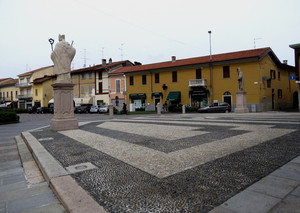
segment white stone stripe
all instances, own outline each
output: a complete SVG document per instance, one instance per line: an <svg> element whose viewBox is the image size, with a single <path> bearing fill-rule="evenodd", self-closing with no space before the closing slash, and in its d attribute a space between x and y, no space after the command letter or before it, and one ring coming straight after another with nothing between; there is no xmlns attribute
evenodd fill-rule
<svg viewBox="0 0 300 213"><path fill-rule="evenodd" d="M122 161L142 170L159 178L163 178L205 163L210 161L261 143L284 135L297 130L295 130L272 128L268 125L242 125L242 124L233 129L251 131L251 132L207 143L181 150L176 151L168 154L142 146L134 144L82 130L74 130L62 131L61 133L80 142ZM123 123L115 123L115 129L118 129L118 126Z"/></svg>

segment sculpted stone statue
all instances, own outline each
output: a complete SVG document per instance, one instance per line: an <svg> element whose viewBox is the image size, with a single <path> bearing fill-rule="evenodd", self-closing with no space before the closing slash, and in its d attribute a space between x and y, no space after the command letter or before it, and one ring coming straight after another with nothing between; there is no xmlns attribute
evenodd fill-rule
<svg viewBox="0 0 300 213"><path fill-rule="evenodd" d="M244 81L243 72L240 71L240 68L237 69L238 75L238 82L239 90L244 90Z"/></svg>
<svg viewBox="0 0 300 213"><path fill-rule="evenodd" d="M54 50L51 54L51 58L54 64L54 74L56 74L57 78L56 82L59 83L71 83L71 79L70 72L71 63L74 57L76 52L75 48L67 42L65 40L65 35L59 35L59 41L56 45Z"/></svg>

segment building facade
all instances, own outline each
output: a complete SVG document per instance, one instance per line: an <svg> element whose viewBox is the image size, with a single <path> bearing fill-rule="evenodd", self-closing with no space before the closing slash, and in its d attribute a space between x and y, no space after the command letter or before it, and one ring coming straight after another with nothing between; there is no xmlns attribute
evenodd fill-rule
<svg viewBox="0 0 300 213"><path fill-rule="evenodd" d="M166 104L183 104L197 107L201 107L214 102L228 102L234 110L236 102L236 93L238 90L237 71L238 67L243 73L244 79L244 88L247 93L246 95L249 111L264 111L285 109L293 107L295 104L294 93L297 92L297 86L294 81L290 80L290 75L295 74L295 67L280 62L270 47L260 49L248 50L222 54L178 60L174 56L170 61L152 64L122 68L114 73L124 73L126 76L126 103L137 109L154 110L157 103Z"/></svg>
<svg viewBox="0 0 300 213"><path fill-rule="evenodd" d="M16 86L19 90L19 93L17 97L18 99L18 104L19 108L26 109L35 105L37 106L41 106L41 103L43 99L34 99L36 93L38 88L34 88L33 85L34 80L46 76L52 76L53 74L53 66L49 66L41 68L31 71L18 75L19 79L18 84L17 82Z"/></svg>
<svg viewBox="0 0 300 213"><path fill-rule="evenodd" d="M75 70L71 71L72 81L74 85L75 83L74 90L74 98L78 100L78 105L84 104L103 105L107 105L112 103L110 96L110 91L114 91L112 97L114 96L115 88L115 84L109 80L109 74L123 67L130 66L134 65L128 60L124 61L112 62L111 58L107 63L103 58L102 64L80 69Z"/></svg>
<svg viewBox="0 0 300 213"><path fill-rule="evenodd" d="M17 107L17 100L18 102L17 96L19 91L17 87L15 85L18 81L18 79L8 78L6 79L0 79L0 106L7 107Z"/></svg>

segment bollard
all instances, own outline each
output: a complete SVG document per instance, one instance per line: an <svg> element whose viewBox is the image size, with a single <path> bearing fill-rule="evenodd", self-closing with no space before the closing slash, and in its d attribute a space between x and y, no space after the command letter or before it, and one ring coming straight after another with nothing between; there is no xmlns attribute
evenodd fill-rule
<svg viewBox="0 0 300 213"><path fill-rule="evenodd" d="M109 118L112 119L114 114L113 105L110 105L108 106L109 110Z"/></svg>
<svg viewBox="0 0 300 213"><path fill-rule="evenodd" d="M157 115L161 115L161 104L159 102L156 107L157 107Z"/></svg>
<svg viewBox="0 0 300 213"><path fill-rule="evenodd" d="M186 112L186 106L184 105L182 105L182 114L185 114Z"/></svg>

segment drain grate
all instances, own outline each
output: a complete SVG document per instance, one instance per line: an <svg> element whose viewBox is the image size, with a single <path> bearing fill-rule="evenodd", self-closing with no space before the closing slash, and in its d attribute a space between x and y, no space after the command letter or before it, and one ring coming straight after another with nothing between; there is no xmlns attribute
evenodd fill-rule
<svg viewBox="0 0 300 213"><path fill-rule="evenodd" d="M74 165L67 167L66 168L67 171L71 174L80 172L93 169L98 168L91 163L89 162L85 162L87 163L83 163Z"/></svg>
<svg viewBox="0 0 300 213"><path fill-rule="evenodd" d="M51 137L47 137L49 138L41 138L37 140L39 141L47 141L55 139Z"/></svg>

